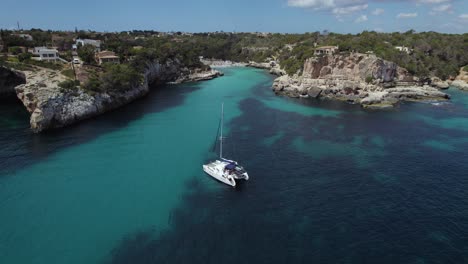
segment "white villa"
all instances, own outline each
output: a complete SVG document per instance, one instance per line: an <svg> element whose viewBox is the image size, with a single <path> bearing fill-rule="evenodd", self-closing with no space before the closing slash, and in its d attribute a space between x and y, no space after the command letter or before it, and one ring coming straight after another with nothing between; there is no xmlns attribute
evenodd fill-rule
<svg viewBox="0 0 468 264"><path fill-rule="evenodd" d="M84 39L76 39L76 44L73 45L73 50L75 50L77 49L79 45L83 46L87 44L89 44L95 47L96 48L96 52L100 52L101 41L100 40Z"/></svg>
<svg viewBox="0 0 468 264"><path fill-rule="evenodd" d="M34 47L32 51L33 54L35 55L39 55L39 51L42 50L44 50L48 48L44 46L40 46L42 47Z"/></svg>
<svg viewBox="0 0 468 264"><path fill-rule="evenodd" d="M413 51L409 48L404 46L396 46L395 49L399 50L401 52L405 52L409 54Z"/></svg>
<svg viewBox="0 0 468 264"><path fill-rule="evenodd" d="M38 60L45 61L54 62L59 61L59 54L57 50L44 47L35 47L33 51L33 54L38 55Z"/></svg>
<svg viewBox="0 0 468 264"><path fill-rule="evenodd" d="M33 41L33 37L31 35L27 34L13 34L16 36L24 39L28 41Z"/></svg>
<svg viewBox="0 0 468 264"><path fill-rule="evenodd" d="M339 47L337 46L323 46L315 49L314 54L315 56L324 55L331 55L338 51L339 49Z"/></svg>

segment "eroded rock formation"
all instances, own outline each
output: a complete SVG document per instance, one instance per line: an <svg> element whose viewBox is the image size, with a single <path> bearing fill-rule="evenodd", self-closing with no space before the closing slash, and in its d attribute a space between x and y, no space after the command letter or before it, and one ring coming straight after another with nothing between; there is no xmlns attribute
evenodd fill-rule
<svg viewBox="0 0 468 264"><path fill-rule="evenodd" d="M15 87L26 82L26 77L24 73L14 70L1 66L0 67L0 98L6 96L14 95L15 93Z"/></svg>
<svg viewBox="0 0 468 264"><path fill-rule="evenodd" d="M41 69L35 72L25 72L26 76L26 83L15 87L17 95L31 114L30 122L31 128L36 133L49 129L63 127L117 108L129 103L145 95L149 92L149 86L153 83L162 83L174 81L180 82L206 80L220 76L219 72L214 70L206 71L198 71L194 72L182 67L178 61L170 61L164 64L156 63L149 63L144 74L144 79L142 83L134 87L129 87L124 91L113 91L98 93L90 93L80 88L70 89L63 89L58 87L58 83L63 81L67 78L56 72L46 69Z"/></svg>
<svg viewBox="0 0 468 264"><path fill-rule="evenodd" d="M293 97L322 97L358 103L364 107L373 108L381 108L392 107L400 101L443 100L449 99L448 95L430 86L420 86L408 71L392 62L386 61L373 55L354 53L347 55L334 55L311 58L306 60L302 74L293 76L285 75L278 78L274 81L273 90L277 93Z"/></svg>

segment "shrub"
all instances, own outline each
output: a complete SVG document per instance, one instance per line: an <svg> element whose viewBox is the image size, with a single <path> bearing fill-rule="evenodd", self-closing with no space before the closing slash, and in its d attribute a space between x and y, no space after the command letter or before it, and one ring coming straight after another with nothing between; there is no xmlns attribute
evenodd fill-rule
<svg viewBox="0 0 468 264"><path fill-rule="evenodd" d="M83 87L86 91L93 92L101 92L102 90L102 84L98 77L94 76L91 76L86 83L85 83Z"/></svg>
<svg viewBox="0 0 468 264"><path fill-rule="evenodd" d="M100 78L102 85L101 89L105 91L113 91L111 90L123 91L127 90L138 84L142 82L142 75L138 73L135 69L128 65L124 64L113 64L111 65L106 65L106 70L104 74Z"/></svg>
<svg viewBox="0 0 468 264"><path fill-rule="evenodd" d="M75 78L75 75L73 70L71 69L68 69L61 71L61 74L71 79Z"/></svg>
<svg viewBox="0 0 468 264"><path fill-rule="evenodd" d="M374 80L373 76L368 76L365 78L365 82L369 84L373 82Z"/></svg>
<svg viewBox="0 0 468 264"><path fill-rule="evenodd" d="M45 68L48 68L54 70L60 70L64 67L63 66L61 63L53 63L45 61L29 60L28 59L27 63L33 65Z"/></svg>
<svg viewBox="0 0 468 264"><path fill-rule="evenodd" d="M21 62L27 61L31 59L32 55L31 53L22 53L18 55L18 60Z"/></svg>
<svg viewBox="0 0 468 264"><path fill-rule="evenodd" d="M9 47L8 49L9 53L14 54L12 55L17 55L21 53L22 53L22 49L21 48L17 46L12 46L14 47Z"/></svg>
<svg viewBox="0 0 468 264"><path fill-rule="evenodd" d="M468 72L468 65L464 67L463 70L466 72Z"/></svg>
<svg viewBox="0 0 468 264"><path fill-rule="evenodd" d="M60 88L67 89L74 89L75 87L80 85L80 83L77 79L76 81L74 80L66 80L64 81L59 83L58 85Z"/></svg>
<svg viewBox="0 0 468 264"><path fill-rule="evenodd" d="M95 48L94 46L89 44L85 44L85 45L78 48L78 55L82 60L84 63L91 64L95 64Z"/></svg>

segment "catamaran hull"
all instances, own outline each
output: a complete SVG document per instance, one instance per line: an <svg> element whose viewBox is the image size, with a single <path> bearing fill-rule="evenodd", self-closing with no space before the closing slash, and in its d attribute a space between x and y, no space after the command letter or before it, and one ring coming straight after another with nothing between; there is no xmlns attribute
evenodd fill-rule
<svg viewBox="0 0 468 264"><path fill-rule="evenodd" d="M211 176L217 180L233 187L237 186L236 185L236 182L232 176L230 175L224 175L215 169L212 168L206 165L203 165L203 169L207 174Z"/></svg>

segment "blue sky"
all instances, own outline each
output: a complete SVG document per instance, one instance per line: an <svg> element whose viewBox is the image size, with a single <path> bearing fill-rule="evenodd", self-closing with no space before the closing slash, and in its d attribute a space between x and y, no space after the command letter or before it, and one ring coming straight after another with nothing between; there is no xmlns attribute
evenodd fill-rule
<svg viewBox="0 0 468 264"><path fill-rule="evenodd" d="M468 0L239 0L231 1L209 0L172 0L168 1L152 0L136 0L132 1L114 0L83 0L79 1L47 0L42 1L22 0L2 0L2 13L0 17L0 28L14 29L18 20L21 27L27 29L32 27L46 29L71 30L75 28L87 30L106 31L117 31L137 29L150 29L162 31L181 31L196 32L219 31L251 32L255 31L268 32L284 32L297 33L327 30L342 33L356 33L365 30L373 30L386 32L403 31L414 29L418 31L435 31L453 33L468 33Z"/></svg>

